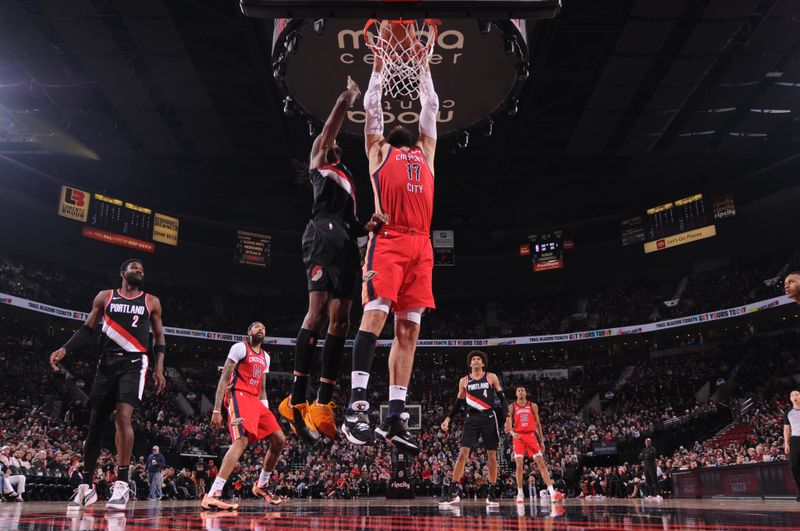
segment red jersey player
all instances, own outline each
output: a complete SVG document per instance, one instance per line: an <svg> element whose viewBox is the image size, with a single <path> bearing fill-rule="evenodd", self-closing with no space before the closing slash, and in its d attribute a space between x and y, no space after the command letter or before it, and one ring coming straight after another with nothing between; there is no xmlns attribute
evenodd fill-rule
<svg viewBox="0 0 800 531"><path fill-rule="evenodd" d="M201 503L203 509L237 509L239 504L229 504L220 499L226 482L248 444L266 438L270 443L259 479L252 488L253 494L275 505L282 503L279 497L271 497L266 488L285 442L285 437L275 417L269 408L265 387L265 375L269 372L270 356L261 347L266 332L263 323L256 321L247 328L248 339L232 346L226 361L217 388L211 422L214 427L220 428L222 424L221 405L225 405L228 415L228 428L233 442L224 457L217 476Z"/></svg>
<svg viewBox="0 0 800 531"><path fill-rule="evenodd" d="M368 158L374 194L376 213L387 216L389 221L370 234L364 266L362 300L364 308L361 324L354 342L351 397L341 432L351 444L361 445L372 442L375 434L384 438L403 452L413 455L419 454L419 447L408 430L404 415L405 403L422 316L426 310L435 308L432 286L433 253L429 236L434 198L434 161L437 134L436 119L439 104L429 69L421 76L419 134L416 140L411 132L403 126L396 126L385 138L381 96L382 65L376 59L364 102L366 116L365 129L365 147ZM373 435L368 416L367 386L377 338L384 326L390 312L395 314L395 335L389 357L389 413Z"/></svg>
<svg viewBox="0 0 800 531"><path fill-rule="evenodd" d="M526 455L533 457L551 496L552 501L559 501L565 498L563 494L555 490L553 483L543 457L544 438L538 412L538 406L534 403L527 400L527 393L525 388L520 386L516 390L516 401L509 405L508 414L505 425L505 432L511 434L514 440L513 444L514 456L516 464L516 481L518 489L516 503L524 503L523 482L523 473L524 459ZM539 441L535 438L538 433Z"/></svg>

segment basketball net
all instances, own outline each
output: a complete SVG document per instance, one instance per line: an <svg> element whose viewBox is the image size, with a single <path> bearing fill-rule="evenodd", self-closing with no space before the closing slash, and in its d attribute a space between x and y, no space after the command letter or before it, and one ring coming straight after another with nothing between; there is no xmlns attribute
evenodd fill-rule
<svg viewBox="0 0 800 531"><path fill-rule="evenodd" d="M438 34L438 21L427 19L423 21L402 20L383 21L371 18L364 27L364 38L367 46L373 52L375 59L381 63L382 87L384 95L394 98L408 98L414 100L419 99L420 78L428 67Z"/></svg>

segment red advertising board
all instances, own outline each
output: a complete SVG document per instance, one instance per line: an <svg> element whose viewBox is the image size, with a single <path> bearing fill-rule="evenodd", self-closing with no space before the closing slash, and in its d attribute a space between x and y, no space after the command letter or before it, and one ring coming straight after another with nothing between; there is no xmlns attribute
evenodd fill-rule
<svg viewBox="0 0 800 531"><path fill-rule="evenodd" d="M82 236L104 242L150 253L155 253L155 244L148 242L94 228L87 226L82 226Z"/></svg>

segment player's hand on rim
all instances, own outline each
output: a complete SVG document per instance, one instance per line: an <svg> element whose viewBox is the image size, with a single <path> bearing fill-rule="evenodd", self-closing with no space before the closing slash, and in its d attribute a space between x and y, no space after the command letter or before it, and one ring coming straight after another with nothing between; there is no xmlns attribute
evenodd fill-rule
<svg viewBox="0 0 800 531"><path fill-rule="evenodd" d="M65 348L62 347L51 353L50 360L50 365L53 371L60 372L60 367L59 369L58 363L66 356L67 352Z"/></svg>

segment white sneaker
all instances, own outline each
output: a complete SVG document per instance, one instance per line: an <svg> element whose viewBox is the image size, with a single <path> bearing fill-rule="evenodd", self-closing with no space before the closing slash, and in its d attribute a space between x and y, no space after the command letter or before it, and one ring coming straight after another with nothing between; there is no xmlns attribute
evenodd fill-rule
<svg viewBox="0 0 800 531"><path fill-rule="evenodd" d="M83 509L96 502L98 498L97 495L96 490L87 484L80 484L77 489L75 489L73 496L68 504L68 510L78 510Z"/></svg>
<svg viewBox="0 0 800 531"><path fill-rule="evenodd" d="M126 509L126 505L129 500L130 495L129 486L126 482L120 481L115 481L113 489L110 499L106 502L106 510L120 510L124 511Z"/></svg>

